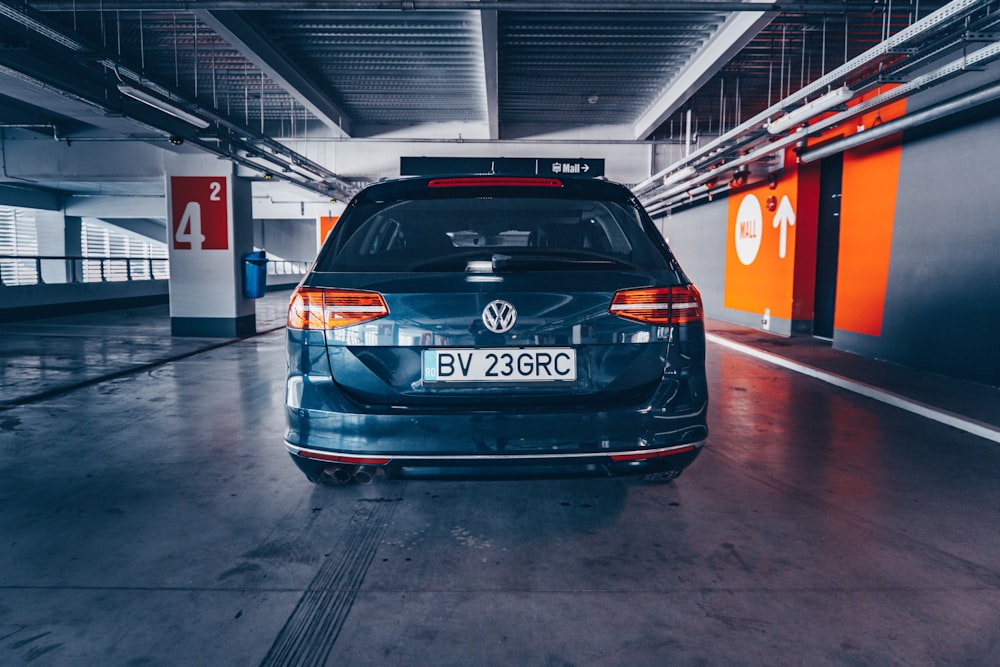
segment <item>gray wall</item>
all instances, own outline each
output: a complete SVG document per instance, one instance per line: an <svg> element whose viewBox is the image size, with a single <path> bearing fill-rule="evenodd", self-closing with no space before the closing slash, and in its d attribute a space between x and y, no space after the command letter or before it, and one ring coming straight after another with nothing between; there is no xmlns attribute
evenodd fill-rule
<svg viewBox="0 0 1000 667"><path fill-rule="evenodd" d="M960 117L952 117L934 127L927 127L904 135L883 326L879 338L837 331L835 346L852 352L1000 386L1000 189L1000 103Z"/></svg>
<svg viewBox="0 0 1000 667"><path fill-rule="evenodd" d="M312 260L317 255L317 222L312 219L291 219L287 220L254 220L254 244L258 247L263 247L269 252L285 259L294 260Z"/></svg>
<svg viewBox="0 0 1000 667"><path fill-rule="evenodd" d="M836 330L833 347L858 354L1000 387L1000 102L911 131L904 135L882 333L878 337ZM656 220L683 267L702 292L707 316L760 329L759 315L724 308L724 296L727 202L721 199ZM786 334L786 322L771 321L771 331ZM939 91L939 99L958 92Z"/></svg>
<svg viewBox="0 0 1000 667"><path fill-rule="evenodd" d="M701 293L706 313L710 318L723 316L723 303L726 253L727 215L727 200L723 198L714 202L676 213L670 216L656 219L657 224L687 275L695 284Z"/></svg>

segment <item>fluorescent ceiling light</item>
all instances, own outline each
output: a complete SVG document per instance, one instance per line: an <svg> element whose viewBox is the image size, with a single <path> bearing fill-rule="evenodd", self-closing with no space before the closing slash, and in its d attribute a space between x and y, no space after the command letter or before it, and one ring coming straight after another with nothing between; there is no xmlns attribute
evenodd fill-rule
<svg viewBox="0 0 1000 667"><path fill-rule="evenodd" d="M198 128L203 129L209 127L210 123L204 119L185 110L168 101L154 95L144 90L124 84L119 84L118 89L120 93L165 113L188 123Z"/></svg>
<svg viewBox="0 0 1000 667"><path fill-rule="evenodd" d="M667 185L679 182L688 179L696 173L696 168L688 166L663 177L663 185Z"/></svg>
<svg viewBox="0 0 1000 667"><path fill-rule="evenodd" d="M311 180L318 181L324 180L324 177L311 169L303 165L301 165L293 161L288 164L292 171L302 176Z"/></svg>
<svg viewBox="0 0 1000 667"><path fill-rule="evenodd" d="M852 99L854 93L845 85L826 94L784 115L775 121L769 121L766 127L769 133L773 135L780 134L801 124L813 117L832 108L845 103Z"/></svg>

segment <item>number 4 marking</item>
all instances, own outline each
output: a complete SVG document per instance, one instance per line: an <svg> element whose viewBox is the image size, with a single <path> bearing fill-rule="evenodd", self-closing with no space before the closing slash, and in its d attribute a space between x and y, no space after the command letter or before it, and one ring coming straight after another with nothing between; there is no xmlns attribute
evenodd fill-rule
<svg viewBox="0 0 1000 667"><path fill-rule="evenodd" d="M201 250L206 237L202 234L201 221L201 205L197 202L189 202L185 208L176 232L174 237L176 244L189 243L192 250Z"/></svg>

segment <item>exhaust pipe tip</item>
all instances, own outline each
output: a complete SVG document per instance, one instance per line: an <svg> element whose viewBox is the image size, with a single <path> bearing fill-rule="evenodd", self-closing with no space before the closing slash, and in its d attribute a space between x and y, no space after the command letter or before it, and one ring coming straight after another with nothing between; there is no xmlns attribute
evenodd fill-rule
<svg viewBox="0 0 1000 667"><path fill-rule="evenodd" d="M350 483L352 480L352 475L350 471L340 466L334 465L326 467L323 472L324 478L334 485L342 485Z"/></svg>
<svg viewBox="0 0 1000 667"><path fill-rule="evenodd" d="M371 484L374 480L376 470L369 466L359 466L353 473L353 479L360 484L366 485Z"/></svg>

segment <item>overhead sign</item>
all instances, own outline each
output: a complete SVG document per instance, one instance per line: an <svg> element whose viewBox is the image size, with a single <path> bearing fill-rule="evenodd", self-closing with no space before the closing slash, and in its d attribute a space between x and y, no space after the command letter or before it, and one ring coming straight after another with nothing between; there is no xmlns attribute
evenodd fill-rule
<svg viewBox="0 0 1000 667"><path fill-rule="evenodd" d="M491 174L513 176L572 176L592 178L605 176L605 160L596 158L506 158L484 157L410 157L402 156L400 160L400 172L402 176L425 175L442 176L468 174Z"/></svg>
<svg viewBox="0 0 1000 667"><path fill-rule="evenodd" d="M229 211L227 191L227 179L223 177L170 177L171 215L171 237L173 248L179 250L225 250L229 248Z"/></svg>
<svg viewBox="0 0 1000 667"><path fill-rule="evenodd" d="M605 166L603 159L577 159L573 160L557 159L539 160L538 175L551 175L555 176L564 175L582 176L593 178L604 176Z"/></svg>

